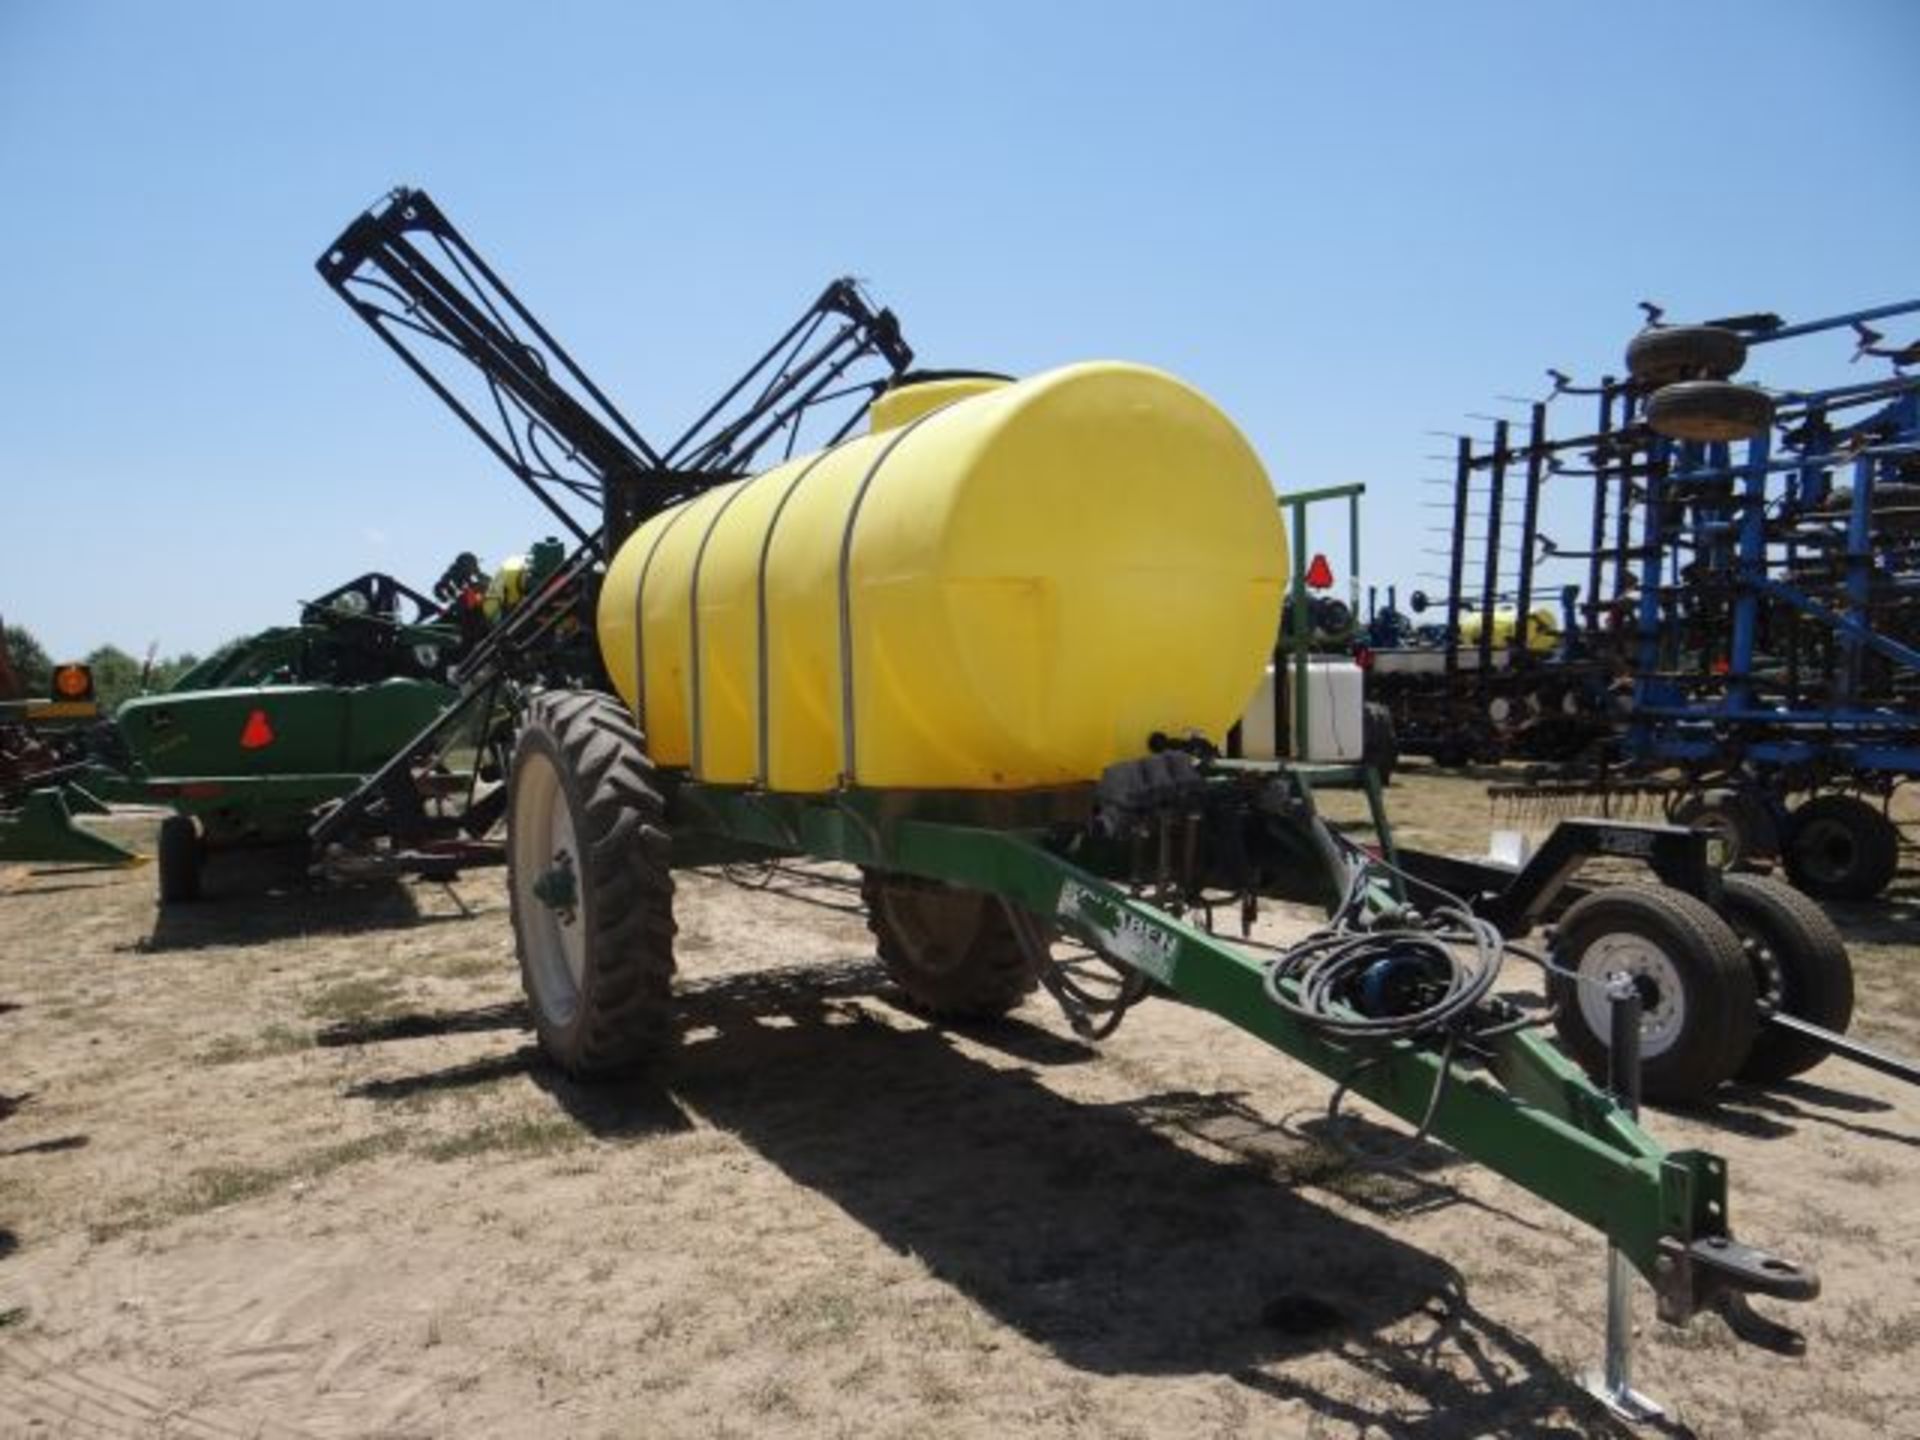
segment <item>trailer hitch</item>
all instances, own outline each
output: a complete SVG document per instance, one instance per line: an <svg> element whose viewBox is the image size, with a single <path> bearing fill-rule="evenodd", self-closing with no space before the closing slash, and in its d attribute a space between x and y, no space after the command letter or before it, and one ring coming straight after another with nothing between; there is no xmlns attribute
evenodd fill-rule
<svg viewBox="0 0 1920 1440"><path fill-rule="evenodd" d="M1763 1295L1791 1302L1810 1301L1820 1293L1819 1279L1811 1270L1770 1253L1739 1243L1724 1235L1711 1235L1685 1243L1670 1237L1660 1241L1652 1278L1661 1320L1680 1325L1704 1309L1718 1313L1738 1339L1775 1353L1793 1356L1803 1354L1807 1345L1803 1333L1770 1318L1754 1307L1749 1296Z"/></svg>

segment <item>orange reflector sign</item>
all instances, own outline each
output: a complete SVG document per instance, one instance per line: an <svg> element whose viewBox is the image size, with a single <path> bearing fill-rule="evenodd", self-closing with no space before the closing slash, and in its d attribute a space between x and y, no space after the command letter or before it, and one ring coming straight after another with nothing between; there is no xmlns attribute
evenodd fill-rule
<svg viewBox="0 0 1920 1440"><path fill-rule="evenodd" d="M89 667L77 664L64 664L55 668L52 678L55 699L74 700L85 698L92 693L93 683Z"/></svg>
<svg viewBox="0 0 1920 1440"><path fill-rule="evenodd" d="M250 714L242 730L239 743L243 749L256 750L270 745L276 737L265 711L255 708Z"/></svg>

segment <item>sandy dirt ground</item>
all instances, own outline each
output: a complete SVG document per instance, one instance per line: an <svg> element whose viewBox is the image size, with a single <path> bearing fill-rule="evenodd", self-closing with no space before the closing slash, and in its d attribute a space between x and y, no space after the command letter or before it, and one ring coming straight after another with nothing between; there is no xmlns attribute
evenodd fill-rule
<svg viewBox="0 0 1920 1440"><path fill-rule="evenodd" d="M876 967L861 918L690 877L678 895L687 1044L657 1075L579 1087L541 1065L524 1021L500 875L330 893L235 894L160 916L151 871L44 874L0 869L0 1436L1030 1436L1595 1435L1609 1427L1575 1382L1602 1350L1602 1246L1542 1201L1436 1148L1405 1175L1353 1170L1326 1141L1327 1081L1194 1010L1154 1002L1099 1048L1082 1045L1043 998L1000 1025L942 1031L914 1017ZM1771 1092L1732 1088L1704 1111L1648 1116L1661 1139L1729 1157L1736 1233L1818 1266L1826 1293L1797 1312L1810 1353L1787 1361L1735 1344L1716 1320L1668 1330L1641 1289L1639 1380L1699 1436L1920 1436L1920 1094L1834 1062ZM1860 968L1860 1036L1920 1053L1920 874L1910 867L1883 903L1837 910ZM1479 854L1495 818L1476 780L1412 775L1392 790L1404 841Z"/></svg>

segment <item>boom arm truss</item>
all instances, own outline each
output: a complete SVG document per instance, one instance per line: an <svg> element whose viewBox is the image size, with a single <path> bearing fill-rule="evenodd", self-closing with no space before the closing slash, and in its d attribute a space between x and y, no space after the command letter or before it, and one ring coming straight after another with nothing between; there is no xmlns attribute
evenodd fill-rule
<svg viewBox="0 0 1920 1440"><path fill-rule="evenodd" d="M838 279L664 452L652 446L507 286L424 191L401 188L351 223L316 262L322 278L438 396L575 538L603 559L644 518L746 470L770 445L792 455L810 418L818 410L834 416L827 443L844 436L863 416L868 401L911 364L913 356L891 311L873 309L852 279Z"/></svg>

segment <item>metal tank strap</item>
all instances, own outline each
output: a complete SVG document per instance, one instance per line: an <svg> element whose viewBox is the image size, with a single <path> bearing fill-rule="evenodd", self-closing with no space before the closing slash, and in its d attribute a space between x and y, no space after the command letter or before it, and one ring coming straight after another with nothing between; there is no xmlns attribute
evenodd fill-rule
<svg viewBox="0 0 1920 1440"><path fill-rule="evenodd" d="M646 692L644 614L644 598L648 576L662 543L685 515L692 501L687 501L677 508L656 535L644 561L635 588L634 611L635 681L636 712L644 736L649 732L650 726L646 713Z"/></svg>
<svg viewBox="0 0 1920 1440"><path fill-rule="evenodd" d="M951 401L917 417L899 429L875 458L863 477L850 505L842 536L839 577L839 634L842 716L842 785L849 786L857 783L854 683L853 673L851 556L855 527L866 497L874 479L898 446L920 426L959 401Z"/></svg>
<svg viewBox="0 0 1920 1440"><path fill-rule="evenodd" d="M731 493L717 506L701 537L692 567L689 588L689 618L691 705L691 773L699 779L703 772L703 699L699 607L699 587L705 555L715 528L734 502L772 471L766 471L757 476L737 482Z"/></svg>
<svg viewBox="0 0 1920 1440"><path fill-rule="evenodd" d="M764 533L758 563L756 587L757 623L757 757L755 783L766 786L770 770L769 684L770 674L767 584L767 568L774 535L789 501L809 475L838 448L831 447L816 454L792 479L776 504Z"/></svg>

